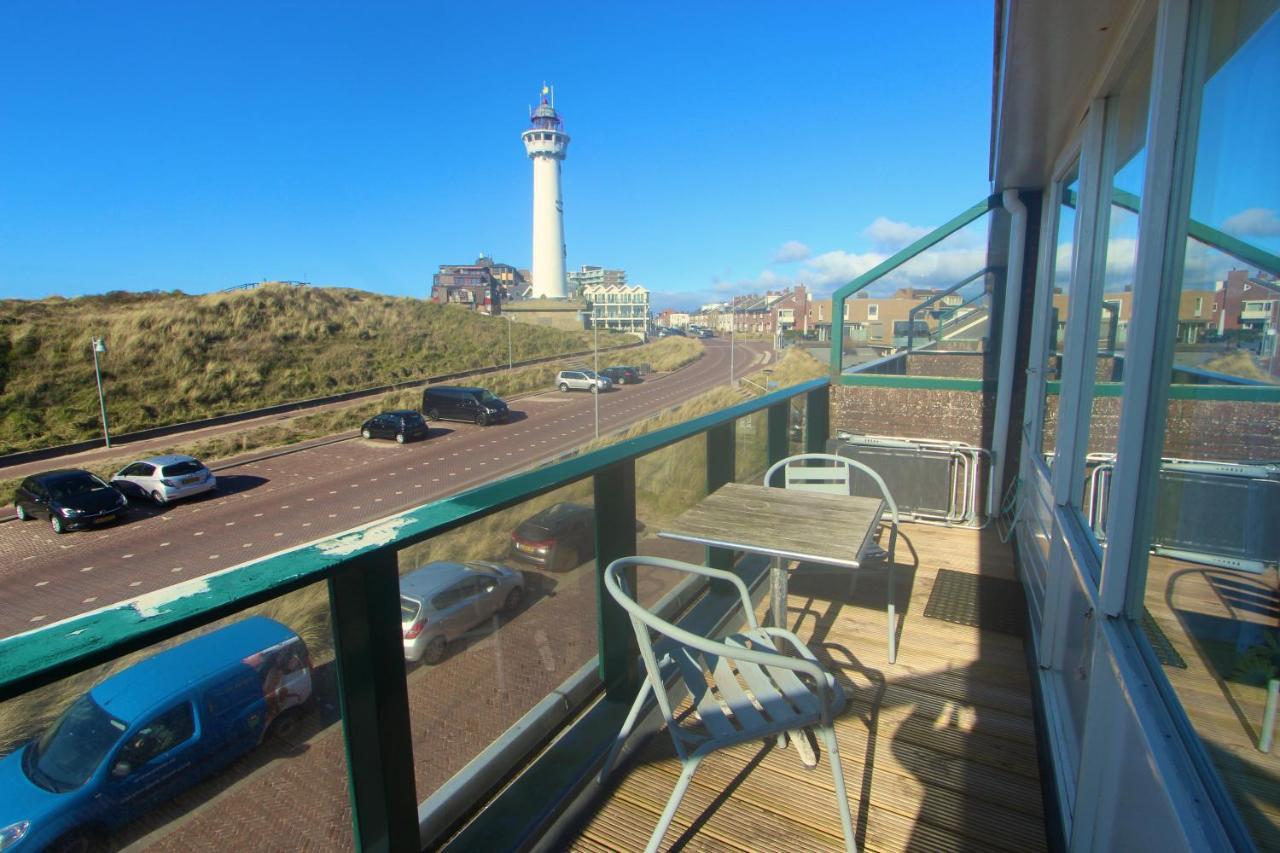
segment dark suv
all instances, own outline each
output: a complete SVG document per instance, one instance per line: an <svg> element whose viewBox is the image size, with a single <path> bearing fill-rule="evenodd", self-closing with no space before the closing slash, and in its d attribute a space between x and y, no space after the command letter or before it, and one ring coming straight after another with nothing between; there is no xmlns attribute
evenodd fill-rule
<svg viewBox="0 0 1280 853"><path fill-rule="evenodd" d="M601 370L600 374L608 378L616 385L635 384L640 382L641 380L639 371L634 367L628 366L611 366Z"/></svg>
<svg viewBox="0 0 1280 853"><path fill-rule="evenodd" d="M507 420L510 413L506 403L486 389L474 387L448 386L434 386L423 390L422 412L431 420L447 419L473 422L481 426Z"/></svg>
<svg viewBox="0 0 1280 853"><path fill-rule="evenodd" d="M562 501L538 513L521 523L511 536L510 553L512 557L533 563L552 571L561 571L573 568L595 557L594 508Z"/></svg>
<svg viewBox="0 0 1280 853"><path fill-rule="evenodd" d="M424 439L429 437L429 429L421 414L410 410L382 412L362 424L361 433L365 439L378 438L392 439L401 444L414 439Z"/></svg>
<svg viewBox="0 0 1280 853"><path fill-rule="evenodd" d="M14 502L18 519L23 521L36 516L48 518L54 532L59 534L73 528L100 524L123 518L127 511L127 501L123 494L88 471L76 469L67 469L41 473L26 478L16 490Z"/></svg>

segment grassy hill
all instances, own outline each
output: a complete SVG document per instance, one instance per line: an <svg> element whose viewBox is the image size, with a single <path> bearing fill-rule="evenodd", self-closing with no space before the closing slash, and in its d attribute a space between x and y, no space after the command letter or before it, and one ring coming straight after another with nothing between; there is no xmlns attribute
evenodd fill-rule
<svg viewBox="0 0 1280 853"><path fill-rule="evenodd" d="M112 433L179 422L430 375L506 363L508 323L457 307L348 289L272 285L250 290L194 296L178 293L122 293L42 301L0 300L0 453L92 438L101 434L90 337L104 337L109 350L101 359ZM590 348L588 335L515 323L512 333L515 360Z"/></svg>

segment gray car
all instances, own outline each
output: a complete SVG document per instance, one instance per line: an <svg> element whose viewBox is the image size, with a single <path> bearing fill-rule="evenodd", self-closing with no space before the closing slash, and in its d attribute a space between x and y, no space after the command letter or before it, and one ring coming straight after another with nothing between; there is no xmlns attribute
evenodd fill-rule
<svg viewBox="0 0 1280 853"><path fill-rule="evenodd" d="M557 386L560 391L565 392L572 390L599 391L606 391L612 389L612 383L607 377L599 376L591 370L583 369L561 370L557 377Z"/></svg>
<svg viewBox="0 0 1280 853"><path fill-rule="evenodd" d="M405 659L411 662L424 661L429 664L438 663L444 656L447 644L480 623L500 613L509 613L518 609L524 598L524 579L520 572L495 563L478 562L431 562L400 577L404 647Z"/></svg>
<svg viewBox="0 0 1280 853"><path fill-rule="evenodd" d="M124 494L149 498L157 504L162 506L172 501L211 491L217 488L216 477L203 463L193 457L175 454L148 458L127 465L112 477L111 484Z"/></svg>

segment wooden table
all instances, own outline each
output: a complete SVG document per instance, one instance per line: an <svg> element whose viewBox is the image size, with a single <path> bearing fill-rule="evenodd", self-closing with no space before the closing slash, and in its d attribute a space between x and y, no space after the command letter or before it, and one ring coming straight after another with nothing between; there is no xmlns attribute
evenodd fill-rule
<svg viewBox="0 0 1280 853"><path fill-rule="evenodd" d="M717 547L766 555L774 558L771 575L771 612L774 625L786 628L787 560L807 561L858 569L872 545L885 503L880 499L768 487L752 484L727 483L671 522L659 536Z"/></svg>

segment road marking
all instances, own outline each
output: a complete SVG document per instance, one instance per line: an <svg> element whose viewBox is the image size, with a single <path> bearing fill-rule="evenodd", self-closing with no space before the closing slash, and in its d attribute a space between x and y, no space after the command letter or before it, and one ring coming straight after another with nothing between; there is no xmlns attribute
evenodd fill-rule
<svg viewBox="0 0 1280 853"><path fill-rule="evenodd" d="M309 527L313 524L310 522L306 522L302 524L302 527Z"/></svg>
<svg viewBox="0 0 1280 853"><path fill-rule="evenodd" d="M83 599L82 603L87 604L91 603L97 600L99 598L96 596L91 596Z"/></svg>
<svg viewBox="0 0 1280 853"><path fill-rule="evenodd" d="M225 526L233 526L235 525L235 521L227 521L229 522L225 522Z"/></svg>
<svg viewBox="0 0 1280 853"><path fill-rule="evenodd" d="M241 548L247 548L252 547L253 543L243 543Z"/></svg>
<svg viewBox="0 0 1280 853"><path fill-rule="evenodd" d="M402 495L403 493L404 492L399 490L394 493L397 495Z"/></svg>
<svg viewBox="0 0 1280 853"><path fill-rule="evenodd" d="M327 516L330 518L336 518L338 514L334 513L331 513ZM276 534L279 535L281 534Z"/></svg>
<svg viewBox="0 0 1280 853"><path fill-rule="evenodd" d="M128 586L132 587L136 587L141 585L142 581L133 581L128 584Z"/></svg>
<svg viewBox="0 0 1280 853"><path fill-rule="evenodd" d="M307 503L308 502L313 502L315 499L313 497L309 497L305 499Z"/></svg>
<svg viewBox="0 0 1280 853"><path fill-rule="evenodd" d="M49 581L45 580L46 581L40 581L35 583L36 588L37 587L41 587L49 584Z"/></svg>
<svg viewBox="0 0 1280 853"><path fill-rule="evenodd" d="M336 490L330 490L329 493L330 495L334 495L338 493L337 492Z"/></svg>
<svg viewBox="0 0 1280 853"><path fill-rule="evenodd" d="M36 622L41 621L47 618L46 615L38 615L33 617L28 621L32 622Z"/></svg>
<svg viewBox="0 0 1280 853"><path fill-rule="evenodd" d="M261 517L265 514L261 512L257 512L259 513L254 513L254 517Z"/></svg>
<svg viewBox="0 0 1280 853"><path fill-rule="evenodd" d="M279 508L282 510L286 510L290 508L290 505L283 505Z"/></svg>
<svg viewBox="0 0 1280 853"><path fill-rule="evenodd" d="M92 571L94 567L92 566L88 566L80 569L81 573L86 572Z"/></svg>
<svg viewBox="0 0 1280 853"><path fill-rule="evenodd" d="M272 535L275 537L279 537L283 536L283 532L276 532ZM332 515L329 517L333 517Z"/></svg>
<svg viewBox="0 0 1280 853"><path fill-rule="evenodd" d="M379 497L380 498L375 498L374 501L375 503L384 501L383 500L383 499Z"/></svg>
<svg viewBox="0 0 1280 853"><path fill-rule="evenodd" d="M172 574L173 573L178 573L183 571L183 567L179 566L178 567L174 567L170 570Z"/></svg>
<svg viewBox="0 0 1280 853"><path fill-rule="evenodd" d="M168 547L171 543L169 542L162 542L159 547Z"/></svg>
<svg viewBox="0 0 1280 853"><path fill-rule="evenodd" d="M208 559L218 559L220 555L218 554L213 554L209 555Z"/></svg>
<svg viewBox="0 0 1280 853"><path fill-rule="evenodd" d="M136 555L130 553L126 553L121 556L121 559L127 559L131 558Z"/></svg>
<svg viewBox="0 0 1280 853"><path fill-rule="evenodd" d="M354 510L358 510L362 508L358 505L356 505L351 508Z"/></svg>

